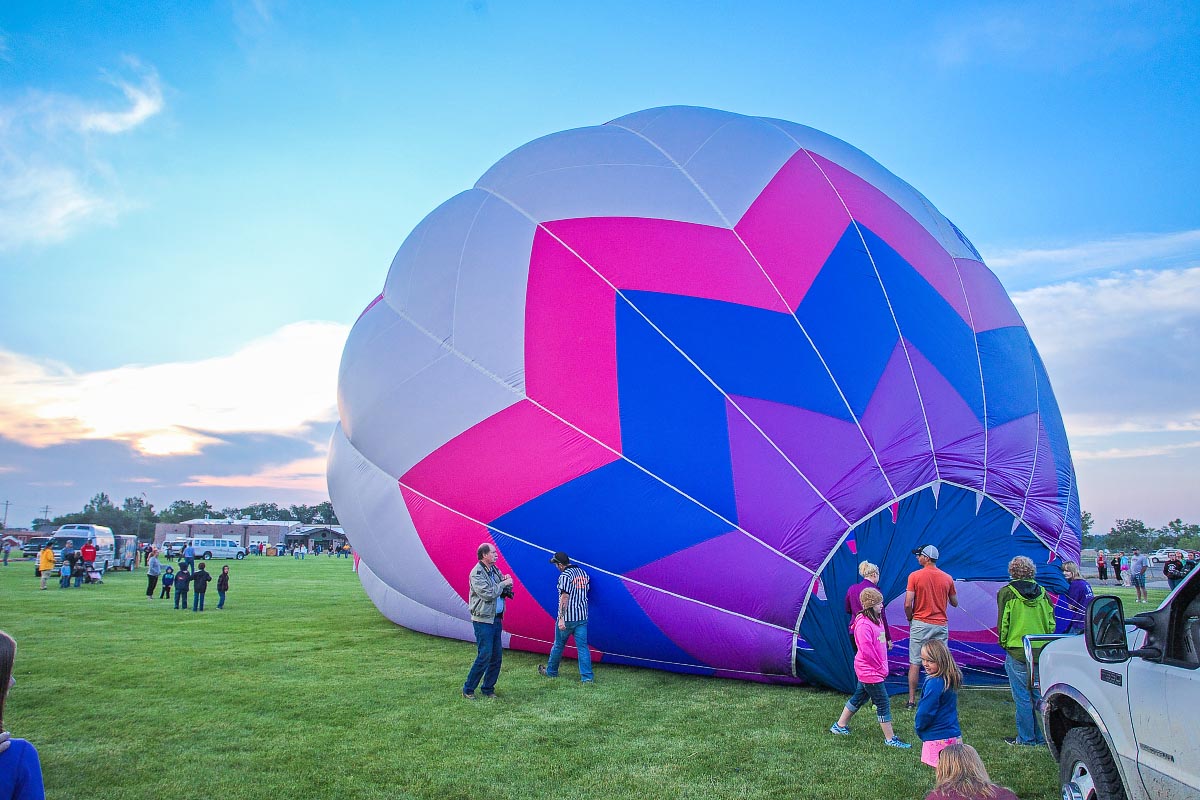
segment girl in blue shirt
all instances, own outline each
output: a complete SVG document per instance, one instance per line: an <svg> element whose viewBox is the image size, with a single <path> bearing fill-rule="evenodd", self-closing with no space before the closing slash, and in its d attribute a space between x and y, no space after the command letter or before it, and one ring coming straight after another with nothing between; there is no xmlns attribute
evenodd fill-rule
<svg viewBox="0 0 1200 800"><path fill-rule="evenodd" d="M921 657L927 676L924 683L914 722L915 732L922 741L922 762L936 769L940 751L949 745L960 743L962 734L957 712L957 691L962 685L962 675L945 641L934 639L922 646Z"/></svg>
<svg viewBox="0 0 1200 800"><path fill-rule="evenodd" d="M45 796L38 755L32 744L22 739L10 739L7 748L0 747L0 797L4 800L44 800ZM0 730L3 730L3 713L6 696L15 681L12 676L16 647L15 641L5 632L0 631Z"/></svg>

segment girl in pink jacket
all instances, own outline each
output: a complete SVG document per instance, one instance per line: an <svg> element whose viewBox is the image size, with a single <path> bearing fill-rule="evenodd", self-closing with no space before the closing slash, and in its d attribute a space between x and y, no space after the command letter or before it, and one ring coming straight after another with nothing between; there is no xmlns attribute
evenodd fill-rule
<svg viewBox="0 0 1200 800"><path fill-rule="evenodd" d="M854 661L855 672L858 682L855 692L847 702L838 721L831 726L830 732L837 735L849 735L851 731L848 726L851 717L870 699L875 705L878 721L885 737L885 746L909 750L912 746L895 736L891 720L890 701L884 685L888 672L886 637L883 621L883 596L877 589L866 588L859 594L863 610L855 616L850 627L857 649Z"/></svg>

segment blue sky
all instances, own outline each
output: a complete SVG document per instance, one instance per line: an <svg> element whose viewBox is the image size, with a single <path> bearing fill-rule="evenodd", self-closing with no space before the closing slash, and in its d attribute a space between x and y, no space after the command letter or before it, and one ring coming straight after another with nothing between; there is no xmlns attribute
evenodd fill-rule
<svg viewBox="0 0 1200 800"><path fill-rule="evenodd" d="M1190 490L1200 464L1200 368L1194 346L1200 326L1200 7L1186 3L983 3L973 4L863 3L846 12L800 3L557 3L523 2L298 3L225 1L217 3L11 4L0 12L0 289L0 500L10 500L9 523L26 524L47 504L55 514L77 509L98 490L120 498L145 493L159 508L178 498L209 499L215 506L324 500L323 457L333 421L337 362L348 326L379 291L394 252L417 221L509 151L536 137L661 104L693 104L798 121L845 139L915 186L970 237L1012 293L1047 363L1077 459L1083 505L1105 529L1117 517L1200 521L1200 494Z"/></svg>

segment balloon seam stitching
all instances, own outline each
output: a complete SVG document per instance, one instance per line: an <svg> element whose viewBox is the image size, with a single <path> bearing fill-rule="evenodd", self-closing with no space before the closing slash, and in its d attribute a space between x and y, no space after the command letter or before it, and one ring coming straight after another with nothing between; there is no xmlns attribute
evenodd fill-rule
<svg viewBox="0 0 1200 800"><path fill-rule="evenodd" d="M763 626L790 633L790 629L697 599L684 596L670 590L647 583L603 568L590 562L578 561L581 565L623 581L687 602L701 606ZM514 541L547 553L555 552L540 545L504 530L492 524L476 519L461 511L455 509L403 482L399 481L401 487L448 511L476 524L482 525L491 531Z"/></svg>

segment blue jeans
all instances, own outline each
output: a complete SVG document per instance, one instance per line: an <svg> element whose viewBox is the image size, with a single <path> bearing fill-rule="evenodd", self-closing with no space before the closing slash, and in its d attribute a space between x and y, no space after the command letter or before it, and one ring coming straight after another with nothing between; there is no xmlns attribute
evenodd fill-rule
<svg viewBox="0 0 1200 800"><path fill-rule="evenodd" d="M226 592L218 590L219 601L218 605L218 609L222 609L225 601Z"/></svg>
<svg viewBox="0 0 1200 800"><path fill-rule="evenodd" d="M1031 693L1028 683L1028 665L1016 660L1011 654L1007 654L1005 660L1005 669L1016 708L1015 713L1018 744L1041 745L1045 743L1037 717L1036 708L1041 702L1040 692L1035 690Z"/></svg>
<svg viewBox="0 0 1200 800"><path fill-rule="evenodd" d="M594 680L591 657L587 641L587 620L567 622L565 631L555 624L555 641L549 656L545 675L552 677L557 677L560 663L567 640L574 634L576 647L578 651L578 668L582 682L590 682Z"/></svg>
<svg viewBox="0 0 1200 800"><path fill-rule="evenodd" d="M193 611L204 611L204 603L205 593L201 592L193 592L194 597L193 600Z"/></svg>
<svg viewBox="0 0 1200 800"><path fill-rule="evenodd" d="M888 723L892 721L890 710L890 700L883 682L868 684L859 681L855 691L845 704L845 708L854 714L870 699L875 704L877 719L880 723Z"/></svg>
<svg viewBox="0 0 1200 800"><path fill-rule="evenodd" d="M175 595L175 602L174 607L177 609L181 608L186 611L188 606L188 591L185 589L177 589Z"/></svg>
<svg viewBox="0 0 1200 800"><path fill-rule="evenodd" d="M493 694L501 667L503 651L502 640L502 615L496 617L493 623L472 622L477 644L477 655L470 669L463 689L463 693L473 693L482 680L481 690L485 696Z"/></svg>

